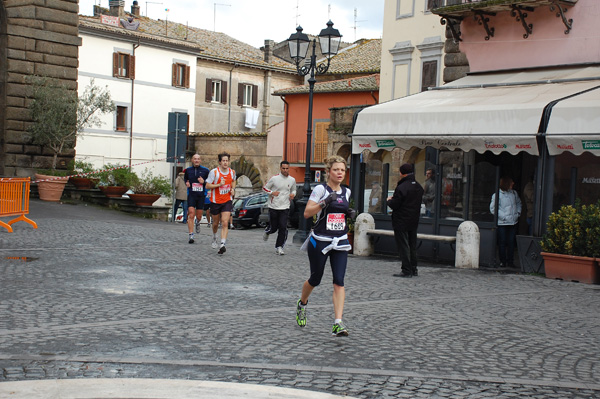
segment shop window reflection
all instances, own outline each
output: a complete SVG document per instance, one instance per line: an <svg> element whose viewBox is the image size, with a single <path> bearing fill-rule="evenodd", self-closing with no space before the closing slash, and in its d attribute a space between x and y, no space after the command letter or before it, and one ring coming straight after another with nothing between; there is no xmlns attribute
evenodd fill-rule
<svg viewBox="0 0 600 399"><path fill-rule="evenodd" d="M464 164L463 160L464 154L462 151L441 151L440 156L441 186L440 215L441 218L452 220L463 220L464 214L463 206L464 202L464 187L463 178L466 183L466 177L464 174Z"/></svg>
<svg viewBox="0 0 600 399"><path fill-rule="evenodd" d="M583 205L595 203L600 199L600 170L598 167L598 157L586 152L578 156L566 152L556 157L554 182L553 204L552 209L556 212L562 205L573 204L575 199L579 199Z"/></svg>

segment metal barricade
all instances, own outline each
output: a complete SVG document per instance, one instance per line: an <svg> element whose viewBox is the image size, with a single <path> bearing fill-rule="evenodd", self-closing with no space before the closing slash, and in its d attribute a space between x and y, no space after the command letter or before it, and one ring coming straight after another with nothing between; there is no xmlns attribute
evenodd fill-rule
<svg viewBox="0 0 600 399"><path fill-rule="evenodd" d="M37 224L25 216L29 211L30 177L25 178L0 178L0 217L15 216L19 217L7 222L0 221L0 226L6 228L9 232L13 232L11 225L19 221L24 221L30 224L37 230Z"/></svg>

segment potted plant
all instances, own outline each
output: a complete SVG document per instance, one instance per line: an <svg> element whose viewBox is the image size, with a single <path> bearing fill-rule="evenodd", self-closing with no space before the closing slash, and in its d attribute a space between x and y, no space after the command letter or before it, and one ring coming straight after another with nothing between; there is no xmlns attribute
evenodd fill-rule
<svg viewBox="0 0 600 399"><path fill-rule="evenodd" d="M594 284L600 282L600 274L598 270L597 258L600 257L600 206L600 200L597 204L581 205L578 200L574 206L566 205L550 215L547 223L546 230L541 242L542 254L544 258L546 277Z"/></svg>
<svg viewBox="0 0 600 399"><path fill-rule="evenodd" d="M126 165L116 164L110 164L110 163L103 166L103 171L98 174L100 190L108 197L120 197L128 191L137 179L137 175Z"/></svg>
<svg viewBox="0 0 600 399"><path fill-rule="evenodd" d="M99 179L93 177L95 170L92 164L84 161L79 160L77 161L71 162L69 182L74 185L78 189L90 189L96 186L99 180Z"/></svg>
<svg viewBox="0 0 600 399"><path fill-rule="evenodd" d="M107 89L95 86L92 79L82 95L78 98L76 90L67 88L64 84L54 78L34 76L30 80L32 88L32 96L28 107L32 121L28 129L33 144L50 149L53 154L50 170L46 174L38 173L35 177L38 182L38 191L42 200L59 201L68 178L53 178L56 174L58 156L66 149L71 149L75 147L77 137L81 134L84 128L102 125L98 114L113 112L114 104ZM66 176L66 171L60 171L59 175Z"/></svg>
<svg viewBox="0 0 600 399"><path fill-rule="evenodd" d="M155 176L152 172L147 169L145 169L141 176L135 178L131 186L131 189L135 194L127 194L137 206L150 206L163 195L168 197L172 192L172 186L169 179L161 175Z"/></svg>

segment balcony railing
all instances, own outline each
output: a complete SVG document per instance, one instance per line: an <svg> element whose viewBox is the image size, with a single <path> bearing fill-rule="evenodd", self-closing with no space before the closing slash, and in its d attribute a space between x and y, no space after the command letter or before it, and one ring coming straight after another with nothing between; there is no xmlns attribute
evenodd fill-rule
<svg viewBox="0 0 600 399"><path fill-rule="evenodd" d="M525 32L523 37L527 39L533 30L533 25L527 22L528 12L532 12L539 7L549 7L550 11L555 12L556 16L561 18L566 29L563 33L568 34L572 27L573 19L567 19L566 14L569 6L573 6L579 0L429 0L432 13L439 15L442 19L442 24L447 25L451 32L455 42L461 41L458 26L463 18L472 15L484 28L486 33L485 40L488 40L494 36L494 29L491 25L490 17L496 16L497 12L510 11L510 15L522 24Z"/></svg>
<svg viewBox="0 0 600 399"><path fill-rule="evenodd" d="M306 163L306 143L287 143L287 160L292 163ZM324 142L314 143L311 153L311 163L322 163L327 156L327 144L329 143Z"/></svg>

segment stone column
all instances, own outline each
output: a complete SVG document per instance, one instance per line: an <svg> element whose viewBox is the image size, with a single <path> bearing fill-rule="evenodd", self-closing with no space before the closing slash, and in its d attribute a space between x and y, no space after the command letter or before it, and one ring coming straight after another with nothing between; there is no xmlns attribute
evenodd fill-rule
<svg viewBox="0 0 600 399"><path fill-rule="evenodd" d="M479 268L480 233L477 224L471 221L465 221L459 225L456 237L456 247L455 268Z"/></svg>
<svg viewBox="0 0 600 399"><path fill-rule="evenodd" d="M367 231L370 230L375 229L375 224L374 219L372 215L368 213L361 213L357 218L355 223L353 251L353 254L357 256L368 256L373 254L374 250L373 245L370 238L367 234Z"/></svg>

